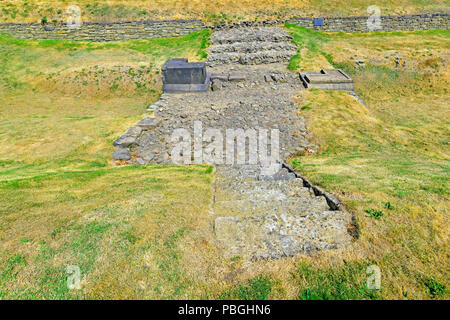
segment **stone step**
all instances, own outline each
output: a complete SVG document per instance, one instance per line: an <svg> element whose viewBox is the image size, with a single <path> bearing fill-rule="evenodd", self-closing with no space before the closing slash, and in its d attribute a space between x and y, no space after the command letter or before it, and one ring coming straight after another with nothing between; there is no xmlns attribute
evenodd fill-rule
<svg viewBox="0 0 450 320"><path fill-rule="evenodd" d="M272 42L291 41L293 38L288 32L282 29L278 28L247 28L243 29L235 29L222 31L218 31L213 34L211 38L211 44L221 44L241 42L253 42L257 41L262 42L270 41Z"/></svg>
<svg viewBox="0 0 450 320"><path fill-rule="evenodd" d="M314 195L310 189L303 186L303 179L280 180L276 181L271 180L265 181L248 181L242 180L238 181L230 179L226 179L216 178L216 193L215 197L216 201L237 200L281 200L295 197L308 198Z"/></svg>
<svg viewBox="0 0 450 320"><path fill-rule="evenodd" d="M237 177L244 178L252 178L257 179L261 169L260 165L247 164L242 165L221 165L216 167L216 175L222 177L239 178Z"/></svg>
<svg viewBox="0 0 450 320"><path fill-rule="evenodd" d="M261 42L244 42L230 43L210 46L209 50L210 54L222 53L227 52L232 52L245 53L258 52L271 50L282 51L297 51L297 47L293 44L289 42L280 42L265 41Z"/></svg>
<svg viewBox="0 0 450 320"><path fill-rule="evenodd" d="M323 211L312 215L300 216L295 214L273 213L244 217L231 216L215 218L214 229L219 245L225 254L232 257L245 255L255 259L281 258L287 256L293 256L299 253L308 254L316 250L345 247L351 243L352 239L346 228L351 222L351 215L345 212L337 211Z"/></svg>
<svg viewBox="0 0 450 320"><path fill-rule="evenodd" d="M254 180L255 181L279 181L296 179L295 175L288 172L288 170L284 168L280 168L277 172L270 175L266 175L261 166L257 165L246 165L232 166L222 165L216 167L216 176L217 181L224 181L224 183L231 183Z"/></svg>
<svg viewBox="0 0 450 320"><path fill-rule="evenodd" d="M225 216L246 217L258 215L277 214L291 214L299 217L317 214L321 212L330 210L325 198L322 195L317 197L289 198L281 200L241 200L219 201L215 201L214 212L215 216Z"/></svg>
<svg viewBox="0 0 450 320"><path fill-rule="evenodd" d="M286 63L290 60L292 56L296 54L296 50L285 50L281 51L275 50L267 50L249 53L227 52L211 54L207 60L207 65L212 66L214 65L229 64L258 65L259 64L282 63Z"/></svg>

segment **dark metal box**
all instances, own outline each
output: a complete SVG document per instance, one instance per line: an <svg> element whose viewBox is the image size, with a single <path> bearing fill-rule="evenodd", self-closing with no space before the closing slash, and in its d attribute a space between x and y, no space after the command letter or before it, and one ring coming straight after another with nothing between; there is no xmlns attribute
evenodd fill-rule
<svg viewBox="0 0 450 320"><path fill-rule="evenodd" d="M209 78L206 72L206 66L204 62L189 63L187 59L170 59L162 66L163 80L163 92L187 92L206 91L209 83Z"/></svg>

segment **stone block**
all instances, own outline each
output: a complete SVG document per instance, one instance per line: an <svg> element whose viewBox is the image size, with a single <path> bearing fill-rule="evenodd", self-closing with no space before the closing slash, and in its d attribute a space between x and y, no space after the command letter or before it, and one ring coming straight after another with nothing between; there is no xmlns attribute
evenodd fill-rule
<svg viewBox="0 0 450 320"><path fill-rule="evenodd" d="M241 73L237 73L233 74L230 74L228 77L228 81L244 81L246 79L246 75Z"/></svg>
<svg viewBox="0 0 450 320"><path fill-rule="evenodd" d="M156 118L148 117L146 117L138 122L136 125L137 126L145 130L153 129L156 127L157 123L157 122Z"/></svg>
<svg viewBox="0 0 450 320"><path fill-rule="evenodd" d="M137 137L141 134L142 130L143 129L139 126L134 126L130 128L129 128L125 134L126 136L130 136Z"/></svg>
<svg viewBox="0 0 450 320"><path fill-rule="evenodd" d="M211 81L217 80L224 81L228 81L229 74L211 74L210 77Z"/></svg>
<svg viewBox="0 0 450 320"><path fill-rule="evenodd" d="M210 79L206 72L206 66L204 62L189 63L187 59L170 59L162 66L163 80L163 92L193 92L206 91L208 87Z"/></svg>
<svg viewBox="0 0 450 320"><path fill-rule="evenodd" d="M114 147L115 146L122 147L127 147L133 145L136 141L137 137L135 136L133 136L123 135L113 142Z"/></svg>
<svg viewBox="0 0 450 320"><path fill-rule="evenodd" d="M163 76L163 80L165 84L200 84L205 82L206 78L206 69L204 63L189 63L187 59L170 59L164 64L162 68Z"/></svg>
<svg viewBox="0 0 450 320"><path fill-rule="evenodd" d="M131 155L129 150L128 149L119 147L119 148L112 153L112 157L116 160L127 160L131 159Z"/></svg>

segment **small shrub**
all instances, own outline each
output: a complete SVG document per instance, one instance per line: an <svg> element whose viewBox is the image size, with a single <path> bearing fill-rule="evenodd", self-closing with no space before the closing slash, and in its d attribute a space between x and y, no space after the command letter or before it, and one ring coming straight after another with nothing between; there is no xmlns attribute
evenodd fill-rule
<svg viewBox="0 0 450 320"><path fill-rule="evenodd" d="M444 296L446 293L446 287L442 284L432 279L427 279L426 281L425 279L425 284L427 293L433 298L434 298L437 296Z"/></svg>
<svg viewBox="0 0 450 320"><path fill-rule="evenodd" d="M372 217L378 219L380 219L383 215L382 211L378 211L372 208L370 209L368 209L364 211L368 214L365 215L368 217Z"/></svg>
<svg viewBox="0 0 450 320"><path fill-rule="evenodd" d="M311 103L309 103L301 107L301 110L311 110L311 106L310 108Z"/></svg>

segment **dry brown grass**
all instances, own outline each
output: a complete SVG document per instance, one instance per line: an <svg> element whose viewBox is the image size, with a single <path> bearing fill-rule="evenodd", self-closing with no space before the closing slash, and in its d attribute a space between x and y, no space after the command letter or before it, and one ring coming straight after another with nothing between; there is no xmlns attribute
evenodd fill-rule
<svg viewBox="0 0 450 320"><path fill-rule="evenodd" d="M447 147L450 141L448 91L450 78L448 62L448 32L403 33L362 35L343 34L339 35L316 33L290 26L292 33L300 32L297 39L304 48L311 48L313 54L307 59L299 58L294 65L301 69L319 70L322 66L320 61L316 66L312 65L315 56L321 59L326 58L331 65L345 69L354 78L356 91L365 101L367 108L345 92L309 90L301 94L298 99L301 114L306 117L314 138L320 146L320 152L316 155L292 159L295 166L314 182L335 193L354 215L360 230L360 239L341 257L347 261L371 261L380 267L382 272L382 297L387 298L430 298L425 284L432 279L448 287L448 248L449 224L448 172L450 156ZM382 211L384 215L381 219L367 218L365 210L371 208ZM408 59L408 65L396 67L393 59L398 56ZM356 59L364 59L368 65L364 68L355 67ZM319 269L327 268L327 258L317 264ZM385 209L386 202L391 203L392 209Z"/></svg>
<svg viewBox="0 0 450 320"><path fill-rule="evenodd" d="M184 228L188 235L198 224L195 219L205 219L210 197L210 170L206 167L181 168L161 167L136 168L115 166L110 154L113 150L112 141L139 119L147 106L156 100L161 91L157 70L168 57L190 56L192 60L203 59L204 39L209 34L203 32L175 39L170 39L91 45L84 43L21 41L5 37L0 39L2 57L0 85L0 140L4 147L0 153L0 297L28 299L94 297L137 297L136 288L141 286L138 275L141 271L147 276L142 247L161 248L155 255L169 261L169 266L160 270L161 285L168 291L162 293L153 287L154 279L147 277L148 290L142 296L157 298L172 295L170 285L165 283L170 275L172 256L164 256L164 241L173 233ZM84 291L67 291L65 266L78 264L82 270ZM124 88L110 89L116 76L122 76ZM151 71L140 77L131 75L127 66L133 66L133 73L138 74L142 66ZM122 263L134 259L137 263L117 270ZM112 70L116 73L98 82L100 75ZM77 82L73 79L82 72L87 77ZM135 81L141 81L146 87L132 87ZM172 255L179 245L176 241L169 250ZM196 205L189 204L192 195L198 200ZM102 287L107 278L114 278ZM115 70L115 65L126 66Z"/></svg>
<svg viewBox="0 0 450 320"><path fill-rule="evenodd" d="M372 116L352 97L345 93L310 91L300 95L300 106L307 104L311 109L300 112L308 119L308 123L313 135L320 144L322 151L316 156L298 158L293 161L296 167L314 182L335 193L354 215L360 230L360 238L354 245L343 253L342 258L346 261L363 261L370 260L382 269L383 298L400 299L404 293L410 298L422 299L427 298L422 279L429 277L436 279L448 286L447 278L448 274L449 199L446 185L449 154L443 149L442 136L448 141L449 132L437 118L435 124L423 128L419 132L406 129ZM383 211L384 216L379 220L367 217L365 210L370 208ZM423 142L427 141L427 146L419 149L412 136ZM324 258L323 262L315 263L322 268L327 268L328 258ZM389 210L383 207L388 202L392 204L393 209ZM381 111L372 105L368 105L376 114ZM439 108L445 108L442 100ZM333 259L337 258L333 253L329 253ZM430 145L434 150L430 154Z"/></svg>
<svg viewBox="0 0 450 320"><path fill-rule="evenodd" d="M327 0L243 0L239 1L231 0L163 0L141 1L112 0L102 1L76 0L69 3L63 0L49 1L42 1L28 0L26 5L20 2L7 0L1 2L0 6L7 11L0 11L3 21L39 21L42 17L46 16L49 22L55 19L59 21L65 20L65 11L68 5L79 5L82 10L82 17L84 21L124 20L129 19L178 19L182 18L199 19L212 22L261 19L270 18L288 18L294 16L305 16L368 15L366 11L369 6L375 4L371 0L349 0L345 1ZM377 4L385 15L428 12L449 12L449 1L441 0L430 1L386 0Z"/></svg>

